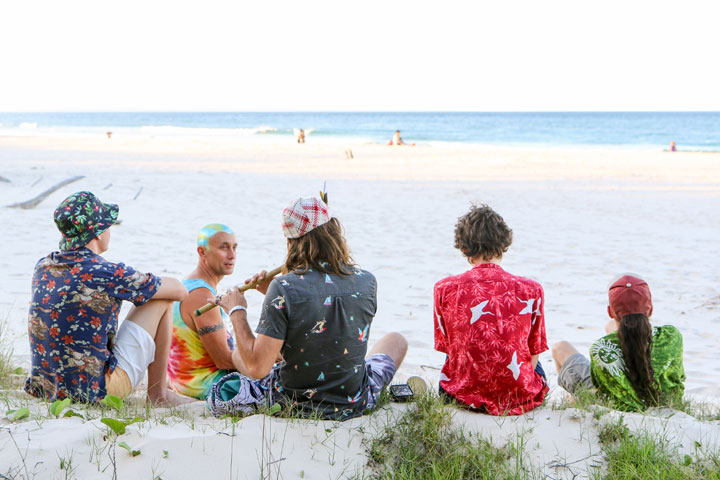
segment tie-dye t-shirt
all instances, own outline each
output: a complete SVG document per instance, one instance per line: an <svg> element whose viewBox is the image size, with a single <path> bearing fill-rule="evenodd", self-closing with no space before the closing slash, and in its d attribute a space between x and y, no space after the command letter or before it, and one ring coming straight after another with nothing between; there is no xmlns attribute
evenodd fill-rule
<svg viewBox="0 0 720 480"><path fill-rule="evenodd" d="M230 372L230 370L219 369L205 348L197 332L188 327L180 312L180 302L175 302L173 306L173 330L168 365L168 376L171 386L181 394L200 399L205 399L213 384L222 377ZM189 292L199 288L207 288L214 297L217 292L203 279L187 279L182 281ZM228 349L233 350L235 345L230 330L227 326L228 315L220 308L223 321L226 326Z"/></svg>
<svg viewBox="0 0 720 480"><path fill-rule="evenodd" d="M122 263L110 263L84 246L76 250L55 252L40 260L36 265L32 281L32 294L29 315L29 337L32 362L31 375L24 386L27 393L53 401L69 397L79 402L94 402L106 396L105 373L112 373L118 364L113 352L118 325L118 317L123 299L139 307L152 298L161 284L161 279L151 274L141 273Z"/></svg>
<svg viewBox="0 0 720 480"><path fill-rule="evenodd" d="M543 402L547 389L544 379L532 368L531 357L547 350L544 316L544 294L540 284L532 280L510 274L496 264L487 263L477 265L467 272L441 280L434 287L434 302L435 349L448 355L441 372L440 385L444 391L462 403L494 415L517 415L532 409Z"/></svg>
<svg viewBox="0 0 720 480"><path fill-rule="evenodd" d="M267 291L257 332L284 341L281 352L284 359L275 387L281 399L295 404L300 412L316 412L325 418L344 419L360 415L368 404L368 378L365 362L370 326L376 311L376 279L371 273L358 269L349 275L328 274L311 270L304 273L293 273L277 277L272 282Z"/></svg>
<svg viewBox="0 0 720 480"><path fill-rule="evenodd" d="M593 384L614 401L616 408L627 411L644 411L645 406L636 393L627 375L622 351L617 332L613 332L598 340L590 347L591 376ZM683 364L683 342L681 333L673 325L653 327L653 342L651 358L651 362L660 393L660 405L667 405L681 401L683 396L685 375Z"/></svg>

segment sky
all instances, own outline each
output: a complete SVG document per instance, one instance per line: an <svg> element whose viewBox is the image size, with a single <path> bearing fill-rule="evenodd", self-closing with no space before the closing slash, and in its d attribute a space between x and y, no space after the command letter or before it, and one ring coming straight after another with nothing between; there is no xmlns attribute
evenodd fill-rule
<svg viewBox="0 0 720 480"><path fill-rule="evenodd" d="M395 1L203 1L125 0L121 2L75 0L4 1L0 9L0 111L515 111L720 110L720 27L720 1L694 1L595 0Z"/></svg>

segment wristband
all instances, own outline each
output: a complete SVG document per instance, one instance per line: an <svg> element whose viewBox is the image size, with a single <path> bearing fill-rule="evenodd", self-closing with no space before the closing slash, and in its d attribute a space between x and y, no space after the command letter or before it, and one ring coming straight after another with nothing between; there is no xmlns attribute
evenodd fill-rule
<svg viewBox="0 0 720 480"><path fill-rule="evenodd" d="M241 310L247 312L247 308L243 306L239 305L237 305L230 310L229 315L231 315L236 311Z"/></svg>

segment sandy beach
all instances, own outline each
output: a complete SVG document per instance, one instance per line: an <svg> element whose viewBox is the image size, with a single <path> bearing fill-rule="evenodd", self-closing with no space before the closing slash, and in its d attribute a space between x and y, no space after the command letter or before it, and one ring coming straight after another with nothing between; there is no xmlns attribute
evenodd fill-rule
<svg viewBox="0 0 720 480"><path fill-rule="evenodd" d="M369 342L395 330L408 337L410 348L396 379L418 374L436 386L443 355L433 350L432 291L435 281L469 268L453 245L454 222L473 203L487 203L500 213L514 231L514 242L501 265L510 272L537 280L544 287L548 344L569 339L584 354L606 325L607 284L619 272L637 272L647 280L653 292L654 325L673 324L683 333L687 395L716 402L720 395L720 259L717 254L720 219L720 153L675 153L638 149L496 147L465 145L442 145L407 147L329 142L300 145L265 141L217 141L114 136L107 138L0 138L0 175L10 182L0 182L0 225L7 241L0 259L0 321L5 318L17 365L28 367L27 316L32 269L38 259L57 247L59 236L51 217L55 206L72 191L91 190L106 202L119 203L122 225L115 227L107 259L126 263L140 270L181 278L193 269L195 236L204 223L223 222L235 229L240 245L234 274L223 281L221 288L239 283L257 271L281 265L286 247L280 226L280 212L294 198L316 195L326 181L331 213L343 222L354 259L378 279L378 309ZM182 414L197 421L174 420L165 425L157 418L129 427L126 442L143 450L137 457L118 451L118 478L190 478L216 471L218 478L344 478L361 472L366 459L362 440L408 407L394 404L382 412L341 424L278 419L257 415L234 423L205 416L202 402ZM500 418L458 410L455 421L502 444L518 432L526 432L530 463L557 478L584 478L602 459L588 411L553 409L550 404L564 397L549 350L540 356L552 388L549 403L522 417ZM0 410L0 474L25 462L38 478L62 478L58 459L72 453L79 478L113 478L107 455L97 459L92 452L104 431L98 419L48 419L44 405L27 399L33 411L47 418L13 424ZM683 413L659 411L653 416L625 415L626 423L665 431L683 452L691 452L694 440L707 447L720 445L720 422L701 422ZM4 207L30 198L74 174L85 177L52 194L32 210ZM248 293L250 323L256 325L263 297L256 292ZM344 148L352 148L355 159L345 159Z"/></svg>

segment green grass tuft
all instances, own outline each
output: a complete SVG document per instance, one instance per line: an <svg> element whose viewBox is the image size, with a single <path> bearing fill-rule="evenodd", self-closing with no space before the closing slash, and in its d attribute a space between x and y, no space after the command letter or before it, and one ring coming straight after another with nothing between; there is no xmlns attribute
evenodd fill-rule
<svg viewBox="0 0 720 480"><path fill-rule="evenodd" d="M436 395L429 394L417 398L415 403L392 425L386 426L380 436L370 441L368 449L369 460L368 465L371 469L370 478L406 480L413 479L512 479L517 480L531 478L521 462L522 451L518 451L517 444L510 444L503 448L496 447L488 440L477 435L469 434L453 426L451 420L452 408L445 405Z"/></svg>
<svg viewBox="0 0 720 480"><path fill-rule="evenodd" d="M593 476L593 480L653 479L674 480L692 480L697 479L720 480L720 455L713 453L709 455L698 455L698 459L687 455L681 456L667 446L662 437L645 432L631 433L621 418L616 422L610 422L602 426L598 432L598 437L606 457L607 467L604 472L600 472Z"/></svg>
<svg viewBox="0 0 720 480"><path fill-rule="evenodd" d="M12 365L13 361L13 348L10 343L7 324L7 318L0 320L0 389L4 389L16 387L16 381L13 374L17 373L17 369Z"/></svg>

